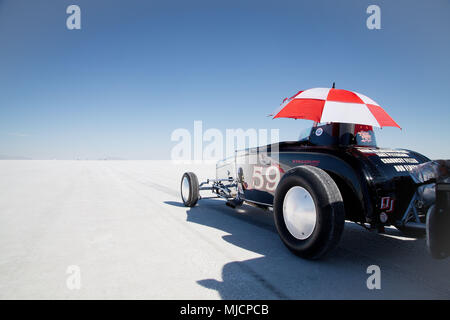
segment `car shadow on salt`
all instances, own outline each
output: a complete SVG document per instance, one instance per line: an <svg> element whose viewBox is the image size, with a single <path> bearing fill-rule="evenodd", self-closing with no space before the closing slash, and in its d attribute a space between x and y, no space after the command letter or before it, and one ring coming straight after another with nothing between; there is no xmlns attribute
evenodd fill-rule
<svg viewBox="0 0 450 320"><path fill-rule="evenodd" d="M187 221L218 229L230 234L222 237L224 241L237 247L262 256L238 262L224 247L224 253L231 261L222 267L222 279L202 279L197 282L204 287L218 292L223 299L377 299L450 298L450 283L447 276L450 265L447 261L438 261L431 259L427 253L424 240L404 237L396 230L388 229L386 236L367 231L353 223L346 222L344 233L338 247L323 259L316 261L304 260L291 253L282 243L277 233L270 212L247 206L234 210L226 206L223 200L204 199L195 207L187 209ZM369 290L367 286L367 267L371 265L377 265L381 268L382 278L382 290ZM166 203L175 206L183 205L180 203L167 201Z"/></svg>
<svg viewBox="0 0 450 320"><path fill-rule="evenodd" d="M179 207L185 207L183 203L182 202L170 201L165 201L164 203L174 206Z"/></svg>

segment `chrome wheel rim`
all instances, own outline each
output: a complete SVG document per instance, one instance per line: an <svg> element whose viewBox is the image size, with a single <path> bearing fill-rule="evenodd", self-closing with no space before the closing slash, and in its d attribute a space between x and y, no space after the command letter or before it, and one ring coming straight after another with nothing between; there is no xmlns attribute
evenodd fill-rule
<svg viewBox="0 0 450 320"><path fill-rule="evenodd" d="M317 217L315 203L310 193L302 187L298 186L293 186L286 194L283 203L283 217L287 228L291 235L300 240L304 240L311 236L315 228Z"/></svg>
<svg viewBox="0 0 450 320"><path fill-rule="evenodd" d="M187 176L185 176L182 181L181 188L181 193L183 201L183 202L187 202L189 199L190 191L189 180Z"/></svg>

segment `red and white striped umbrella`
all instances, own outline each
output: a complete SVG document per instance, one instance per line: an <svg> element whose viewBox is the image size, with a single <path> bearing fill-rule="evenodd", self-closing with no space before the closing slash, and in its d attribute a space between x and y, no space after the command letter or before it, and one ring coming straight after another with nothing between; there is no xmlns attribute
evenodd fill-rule
<svg viewBox="0 0 450 320"><path fill-rule="evenodd" d="M401 128L375 101L366 96L356 92L346 90L331 88L313 88L308 90L300 91L290 99L285 99L280 107L273 115L273 118L283 118L306 119L322 123L331 122L351 123L381 127L389 126Z"/></svg>

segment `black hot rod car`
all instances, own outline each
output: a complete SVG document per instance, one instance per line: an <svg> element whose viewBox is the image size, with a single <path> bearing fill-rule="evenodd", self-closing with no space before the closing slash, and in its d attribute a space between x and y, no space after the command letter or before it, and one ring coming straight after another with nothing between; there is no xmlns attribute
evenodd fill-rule
<svg viewBox="0 0 450 320"><path fill-rule="evenodd" d="M200 198L199 190L210 190L219 197L227 199L227 205L234 207L246 203L272 210L276 227L283 243L296 254L305 258L318 259L336 246L342 234L345 220L351 220L367 228L384 232L384 226L394 226L404 232L422 232L426 234L428 247L434 258L446 258L450 252L450 161L445 160L433 161L416 152L402 149L385 149L377 147L372 127L345 123L330 123L322 125L316 123L305 136L294 142L284 142L235 152L235 156L218 162L216 166L216 178L199 183L195 173L185 172L181 181L181 195L184 206L193 207Z"/></svg>

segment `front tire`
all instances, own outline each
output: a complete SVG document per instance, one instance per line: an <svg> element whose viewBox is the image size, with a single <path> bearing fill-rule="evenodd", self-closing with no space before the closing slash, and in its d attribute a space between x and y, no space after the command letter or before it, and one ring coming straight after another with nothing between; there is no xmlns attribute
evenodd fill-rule
<svg viewBox="0 0 450 320"><path fill-rule="evenodd" d="M192 172L187 172L183 174L181 181L181 197L183 202L185 206L190 207L194 207L196 204L199 198L199 185L197 176Z"/></svg>
<svg viewBox="0 0 450 320"><path fill-rule="evenodd" d="M290 250L299 256L309 259L317 259L322 257L337 245L341 237L345 221L345 211L341 194L335 182L326 172L318 168L310 166L302 166L290 170L284 175L276 189L274 203L274 214L275 224L282 241Z"/></svg>

